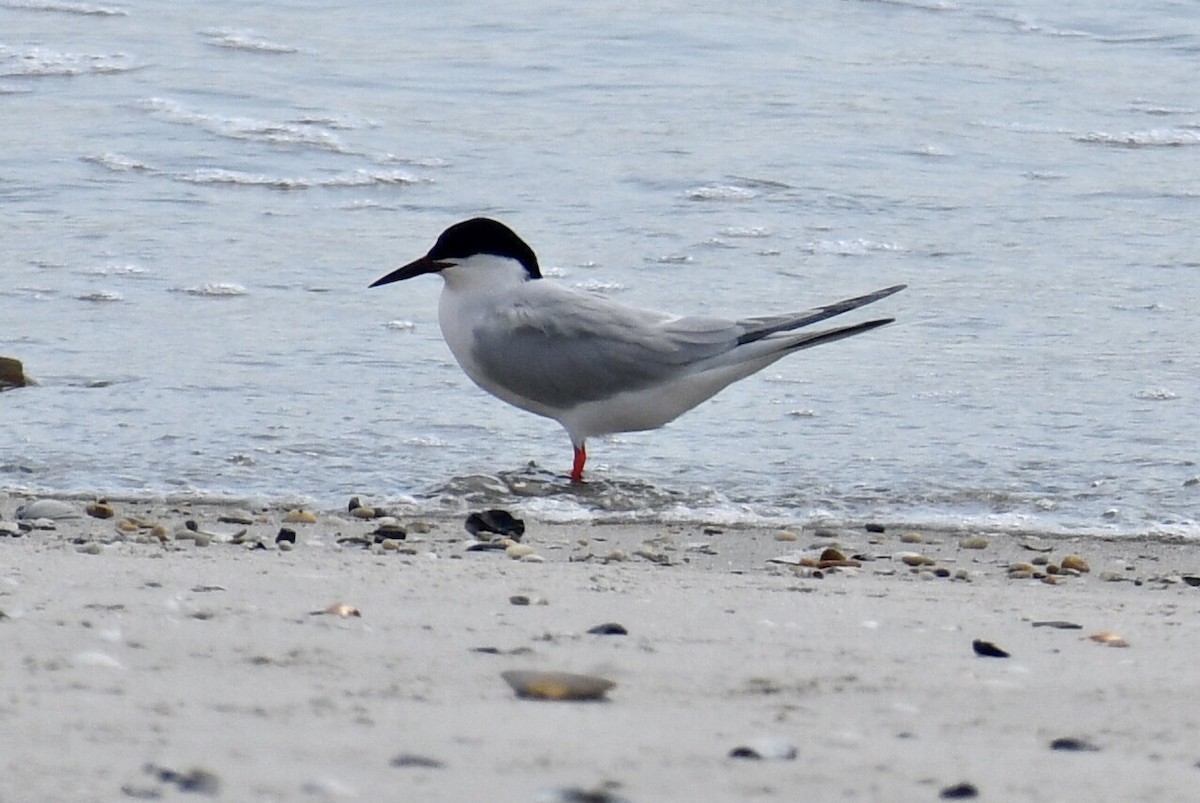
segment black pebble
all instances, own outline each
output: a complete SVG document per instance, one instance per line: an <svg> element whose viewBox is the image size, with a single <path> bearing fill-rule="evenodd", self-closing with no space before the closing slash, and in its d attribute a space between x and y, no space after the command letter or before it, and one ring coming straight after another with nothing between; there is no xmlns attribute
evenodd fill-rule
<svg viewBox="0 0 1200 803"><path fill-rule="evenodd" d="M382 525L372 532L375 543L380 543L385 540L406 540L407 536L407 532L402 526L394 524Z"/></svg>
<svg viewBox="0 0 1200 803"><path fill-rule="evenodd" d="M628 631L623 625L613 622L609 622L592 627L587 631L589 634L602 635L627 635Z"/></svg>
<svg viewBox="0 0 1200 803"><path fill-rule="evenodd" d="M1188 585L1194 587L1200 586L1200 576L1192 575L1183 575L1182 580Z"/></svg>
<svg viewBox="0 0 1200 803"><path fill-rule="evenodd" d="M875 523L867 523L865 526L865 531L873 533L885 533L885 527L883 524Z"/></svg>
<svg viewBox="0 0 1200 803"><path fill-rule="evenodd" d="M348 512L350 512L362 506L359 497L355 496L350 499L348 505Z"/></svg>
<svg viewBox="0 0 1200 803"><path fill-rule="evenodd" d="M1073 737L1059 737L1050 742L1050 746L1052 750L1075 752L1094 752L1099 751L1099 747L1085 740Z"/></svg>
<svg viewBox="0 0 1200 803"><path fill-rule="evenodd" d="M294 544L296 541L296 532L288 528L284 527L280 529L280 530L275 539L276 544L283 542L289 542Z"/></svg>
<svg viewBox="0 0 1200 803"><path fill-rule="evenodd" d="M757 751L750 747L744 746L733 748L729 753L729 757L734 758L758 760L763 758Z"/></svg>
<svg viewBox="0 0 1200 803"><path fill-rule="evenodd" d="M992 643L987 641L977 639L972 642L972 646L976 654L983 657L1008 658L1010 654Z"/></svg>
<svg viewBox="0 0 1200 803"><path fill-rule="evenodd" d="M476 536L481 532L487 532L509 537L515 540L519 540L525 531L524 521L516 518L506 511L499 509L492 509L487 511L472 513L466 518L465 527L472 536Z"/></svg>
<svg viewBox="0 0 1200 803"><path fill-rule="evenodd" d="M979 793L977 788L972 784L967 782L963 782L952 786L947 787L941 790L939 796L942 799L968 799L978 797Z"/></svg>
<svg viewBox="0 0 1200 803"><path fill-rule="evenodd" d="M1070 630L1082 629L1082 625L1067 621L1057 620L1052 620L1048 621L1036 621L1032 623L1032 627L1048 627L1056 629L1072 629Z"/></svg>

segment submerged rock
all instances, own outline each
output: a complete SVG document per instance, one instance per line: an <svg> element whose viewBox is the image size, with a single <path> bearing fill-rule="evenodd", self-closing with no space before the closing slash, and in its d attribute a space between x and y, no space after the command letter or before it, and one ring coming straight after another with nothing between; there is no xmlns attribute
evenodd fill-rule
<svg viewBox="0 0 1200 803"><path fill-rule="evenodd" d="M0 391L26 386L32 384L24 374L22 362L14 358L0 357Z"/></svg>

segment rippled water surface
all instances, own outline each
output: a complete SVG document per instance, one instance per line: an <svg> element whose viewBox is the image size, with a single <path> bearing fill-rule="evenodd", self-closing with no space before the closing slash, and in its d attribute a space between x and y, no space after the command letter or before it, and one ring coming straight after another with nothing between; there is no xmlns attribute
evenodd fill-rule
<svg viewBox="0 0 1200 803"><path fill-rule="evenodd" d="M1200 103L1194 87L1200 48L1200 5L1192 3L872 2L759 3L751 14L731 3L320 3L94 3L0 0L0 354L20 358L40 386L0 395L0 485L37 490L303 496L338 505L350 494L414 499L425 508L508 501L553 514L765 519L892 517L920 523L974 521L1058 530L1199 532L1200 322ZM509 408L473 387L457 369L436 328L436 278L367 290L370 281L425 251L447 224L481 213L504 218L535 247L550 279L632 303L682 312L739 315L800 309L904 281L910 288L871 311L898 317L896 325L785 359L657 432L615 436L590 443L594 483L579 492L565 486L570 444L556 424Z"/></svg>

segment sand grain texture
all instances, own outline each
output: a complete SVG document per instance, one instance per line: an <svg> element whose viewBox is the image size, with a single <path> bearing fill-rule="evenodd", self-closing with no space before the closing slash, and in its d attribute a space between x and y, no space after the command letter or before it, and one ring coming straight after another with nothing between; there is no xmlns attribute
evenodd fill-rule
<svg viewBox="0 0 1200 803"><path fill-rule="evenodd" d="M991 533L988 549L961 550L949 535L916 546L944 566L968 570L969 583L922 573L891 557L914 545L848 528L837 539L843 551L871 556L862 569L821 573L766 562L795 549L818 557L826 541L802 533L796 543L778 543L774 531L649 525L555 525L530 522L525 537L545 562L514 561L497 552L465 552L461 521L441 521L402 551L341 546L337 537L368 532L372 524L325 512L300 530L293 551L273 548L281 511L261 511L256 526L269 547L119 542L112 522L85 518L57 523L56 529L0 538L0 612L3 750L0 801L176 799L506 801L558 800L558 790L608 788L613 798L635 801L760 800L936 800L941 789L966 781L987 800L1191 800L1200 781L1198 681L1200 590L1170 578L1200 567L1195 546L1152 542L1073 541L1059 552L1084 554L1094 571L1054 585L1007 577L1007 563L1030 557L1013 539ZM512 668L599 674L616 682L605 703L520 700L499 676ZM146 502L138 514L173 524L191 516L213 532L237 529L214 523L218 510ZM796 760L759 761L729 758L732 748L760 738L782 739L798 747ZM210 772L218 785L186 795L160 769ZM1005 660L975 656L971 641L984 638L1012 654ZM1119 649L1090 641L1088 633L1119 632L1130 645ZM1097 751L1051 750L1052 739L1082 739ZM314 614L340 601L359 609L361 617ZM628 636L589 635L590 626L622 623ZM1142 585L1100 579L1104 569L1143 579ZM10 522L19 499L0 497L0 517ZM632 557L647 541L666 561ZM1079 623L1080 631L1033 625L1036 620ZM89 541L100 544L98 555L79 551ZM598 560L619 549L628 560Z"/></svg>

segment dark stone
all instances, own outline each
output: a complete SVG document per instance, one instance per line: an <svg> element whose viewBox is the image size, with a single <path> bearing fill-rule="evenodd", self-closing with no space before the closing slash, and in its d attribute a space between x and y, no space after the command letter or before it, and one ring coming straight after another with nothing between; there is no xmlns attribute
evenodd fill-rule
<svg viewBox="0 0 1200 803"><path fill-rule="evenodd" d="M1052 750L1072 752L1096 752L1101 749L1093 744L1083 739L1072 737L1060 737L1051 741L1050 746Z"/></svg>
<svg viewBox="0 0 1200 803"><path fill-rule="evenodd" d="M519 541L525 531L524 521L516 518L506 511L501 509L493 509L484 511L472 513L466 518L465 527L472 536L477 536L481 532L498 534Z"/></svg>
<svg viewBox="0 0 1200 803"><path fill-rule="evenodd" d="M874 522L865 524L865 531L872 533L885 533L885 525L878 523L872 523Z"/></svg>
<svg viewBox="0 0 1200 803"><path fill-rule="evenodd" d="M942 799L969 799L978 797L979 793L977 789L972 783L964 782L944 788L940 791L939 796Z"/></svg>
<svg viewBox="0 0 1200 803"><path fill-rule="evenodd" d="M386 524L378 527L372 533L376 544L386 540L406 540L407 536L407 531L401 526L397 524Z"/></svg>
<svg viewBox="0 0 1200 803"><path fill-rule="evenodd" d="M275 539L275 543L287 542L295 544L296 540L296 532L283 526L280 530Z"/></svg>
<svg viewBox="0 0 1200 803"><path fill-rule="evenodd" d="M1045 621L1036 621L1032 623L1032 627L1047 627L1057 629L1062 629L1075 630L1082 629L1082 625L1067 621L1059 620L1049 620Z"/></svg>
<svg viewBox="0 0 1200 803"><path fill-rule="evenodd" d="M1004 658L1009 657L1009 653L990 642L977 639L972 642L973 651L978 655L983 657Z"/></svg>
<svg viewBox="0 0 1200 803"><path fill-rule="evenodd" d="M587 633L597 635L627 635L628 631L623 625L613 622L608 622L590 628Z"/></svg>

